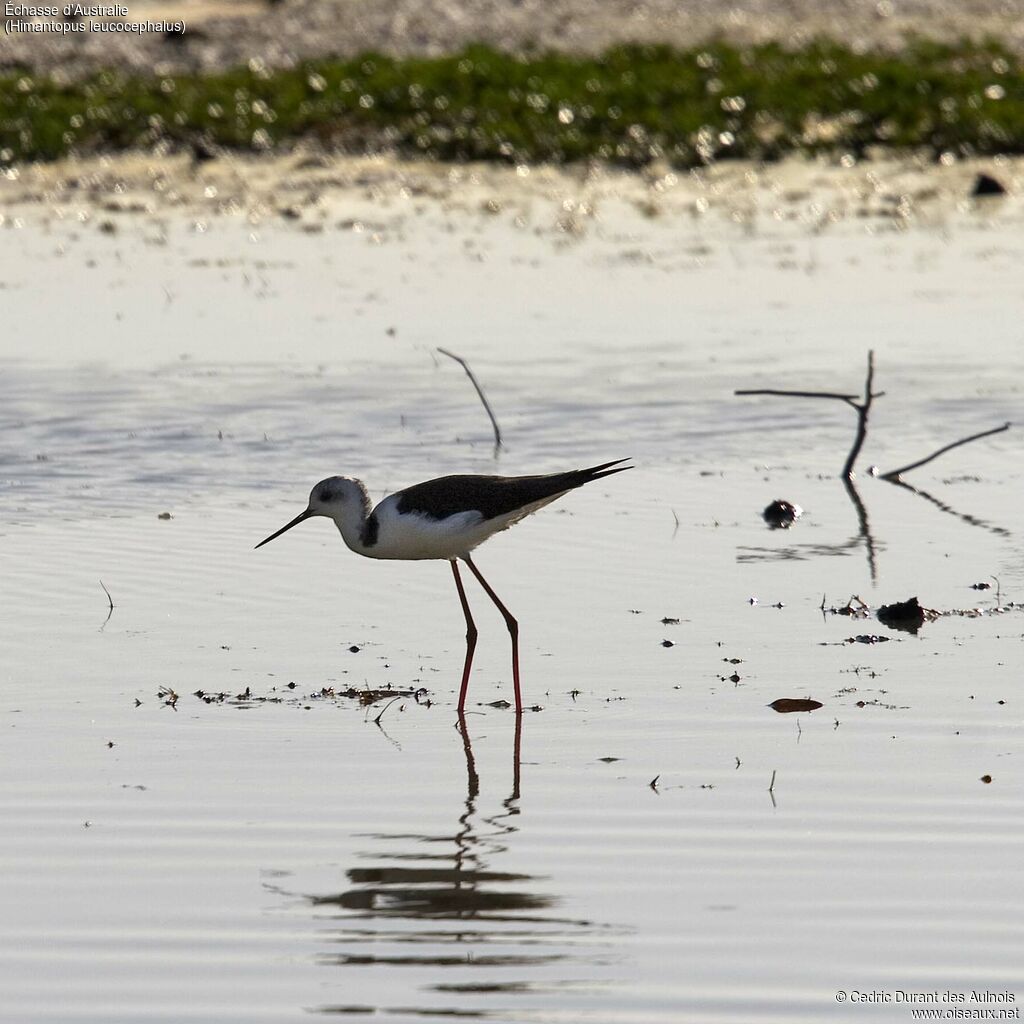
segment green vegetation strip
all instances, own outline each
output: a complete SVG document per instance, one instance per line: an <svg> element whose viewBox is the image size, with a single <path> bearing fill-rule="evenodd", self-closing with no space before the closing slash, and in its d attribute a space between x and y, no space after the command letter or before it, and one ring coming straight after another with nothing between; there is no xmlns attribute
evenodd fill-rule
<svg viewBox="0 0 1024 1024"><path fill-rule="evenodd" d="M1024 152L1024 60L995 42L946 45L917 40L897 54L858 53L836 42L819 42L793 53L776 44L741 48L719 43L685 51L655 46L620 46L596 58L558 54L507 54L479 46L445 58L395 59L371 53L357 58L311 61L287 70L270 70L259 64L210 75L133 77L112 70L69 84L24 72L0 72L0 164L161 145L184 146L198 142L240 150L274 150L303 139L350 152L385 149L447 160L543 161L566 162L595 158L626 166L641 166L657 158L683 168L726 157L773 159L793 150L847 152L858 156L871 145L962 155Z"/></svg>

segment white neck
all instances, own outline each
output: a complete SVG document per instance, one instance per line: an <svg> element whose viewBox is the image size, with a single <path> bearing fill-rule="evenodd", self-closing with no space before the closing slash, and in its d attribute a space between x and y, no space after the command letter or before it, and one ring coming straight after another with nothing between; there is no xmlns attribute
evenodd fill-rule
<svg viewBox="0 0 1024 1024"><path fill-rule="evenodd" d="M332 509L331 517L335 523L346 545L355 552L365 554L368 550L363 539L372 506L366 487L361 481L353 478L344 478L346 487L345 500L336 508Z"/></svg>

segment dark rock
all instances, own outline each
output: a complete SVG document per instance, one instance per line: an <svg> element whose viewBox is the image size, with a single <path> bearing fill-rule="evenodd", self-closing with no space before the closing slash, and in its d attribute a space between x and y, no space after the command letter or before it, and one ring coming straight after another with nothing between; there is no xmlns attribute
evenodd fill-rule
<svg viewBox="0 0 1024 1024"><path fill-rule="evenodd" d="M789 529L803 513L802 507L785 500L776 499L765 508L762 515L766 523L773 529Z"/></svg>
<svg viewBox="0 0 1024 1024"><path fill-rule="evenodd" d="M1006 188L999 180L985 173L979 173L976 178L970 194L973 197L980 197L1004 195L1008 192Z"/></svg>
<svg viewBox="0 0 1024 1024"><path fill-rule="evenodd" d="M878 620L890 628L916 634L926 619L925 609L921 607L916 596L904 602L899 602L879 607L876 613Z"/></svg>

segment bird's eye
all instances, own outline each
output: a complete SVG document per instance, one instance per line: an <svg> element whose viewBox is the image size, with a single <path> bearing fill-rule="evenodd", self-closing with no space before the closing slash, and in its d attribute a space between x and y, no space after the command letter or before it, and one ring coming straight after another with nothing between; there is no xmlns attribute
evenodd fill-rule
<svg viewBox="0 0 1024 1024"><path fill-rule="evenodd" d="M319 501L323 503L330 503L338 497L338 495L333 489L328 486L324 486L319 491L317 496Z"/></svg>

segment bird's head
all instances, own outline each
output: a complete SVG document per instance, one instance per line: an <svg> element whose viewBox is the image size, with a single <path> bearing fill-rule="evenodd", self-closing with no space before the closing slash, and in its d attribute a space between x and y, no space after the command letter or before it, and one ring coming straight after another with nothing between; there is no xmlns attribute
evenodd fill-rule
<svg viewBox="0 0 1024 1024"><path fill-rule="evenodd" d="M334 476L320 481L311 490L307 508L294 519L255 546L259 548L307 519L318 516L324 516L339 521L350 507L362 508L364 492L358 481L348 477Z"/></svg>

